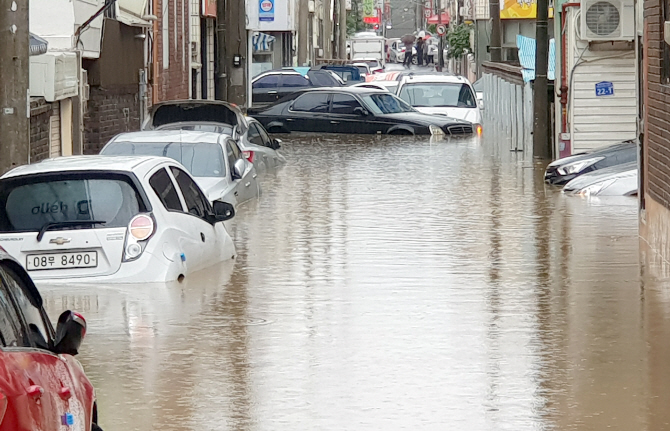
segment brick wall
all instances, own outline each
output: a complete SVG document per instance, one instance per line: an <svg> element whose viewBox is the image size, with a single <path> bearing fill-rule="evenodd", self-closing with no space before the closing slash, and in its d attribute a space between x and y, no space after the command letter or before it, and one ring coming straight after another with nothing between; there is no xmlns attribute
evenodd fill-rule
<svg viewBox="0 0 670 431"><path fill-rule="evenodd" d="M49 157L49 141L50 117L52 114L52 107L51 103L47 102L42 98L33 98L30 103L31 112L30 123L30 159L31 163L37 162L45 159Z"/></svg>
<svg viewBox="0 0 670 431"><path fill-rule="evenodd" d="M645 107L646 113L645 124L643 161L645 168L643 172L644 190L644 196L652 198L667 208L670 208L670 112L667 108L670 103L670 86L662 83L662 74L664 50L662 9L660 0L644 0L645 31L645 62L644 66L647 70L645 86Z"/></svg>
<svg viewBox="0 0 670 431"><path fill-rule="evenodd" d="M157 9L155 13L158 19L157 24L157 32L154 37L154 41L157 45L158 76L156 78L157 101L164 101L182 99L188 99L189 93L190 43L188 13L188 0L159 0ZM164 6L167 6L167 16L169 32L169 40L167 48L169 55L168 67L164 69L163 56L163 14Z"/></svg>
<svg viewBox="0 0 670 431"><path fill-rule="evenodd" d="M97 154L106 143L114 136L119 133L139 130L140 126L139 99L137 86L115 86L111 88L103 88L99 86L90 86L90 98L88 102L87 111L84 117L84 154Z"/></svg>

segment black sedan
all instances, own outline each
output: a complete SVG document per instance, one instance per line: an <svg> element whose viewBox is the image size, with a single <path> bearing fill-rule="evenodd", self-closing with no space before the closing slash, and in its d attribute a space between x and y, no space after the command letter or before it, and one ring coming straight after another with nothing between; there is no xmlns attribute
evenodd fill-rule
<svg viewBox="0 0 670 431"><path fill-rule="evenodd" d="M329 133L421 135L472 135L473 129L471 123L442 116L420 113L396 96L383 91L365 88L340 87L338 88L326 88L297 92L284 98L275 104L265 108L248 110L248 114L262 123L270 133L308 132Z"/></svg>
<svg viewBox="0 0 670 431"><path fill-rule="evenodd" d="M253 106L261 106L276 102L283 97L296 91L303 89L322 87L336 87L344 84L335 73L327 70L304 68L284 68L286 69L270 70L262 73L256 76L252 79L252 98Z"/></svg>
<svg viewBox="0 0 670 431"><path fill-rule="evenodd" d="M636 141L625 141L620 143L601 148L592 152L582 153L556 160L548 165L545 174L545 181L551 184L558 185L563 185L575 178L585 173L625 163L636 161L638 151Z"/></svg>

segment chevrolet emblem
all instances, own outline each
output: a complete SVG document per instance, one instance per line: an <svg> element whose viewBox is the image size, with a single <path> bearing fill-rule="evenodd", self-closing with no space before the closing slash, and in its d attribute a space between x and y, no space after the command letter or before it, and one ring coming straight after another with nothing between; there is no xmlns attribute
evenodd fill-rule
<svg viewBox="0 0 670 431"><path fill-rule="evenodd" d="M72 240L68 238L59 237L50 240L49 243L52 244L62 245L70 242Z"/></svg>

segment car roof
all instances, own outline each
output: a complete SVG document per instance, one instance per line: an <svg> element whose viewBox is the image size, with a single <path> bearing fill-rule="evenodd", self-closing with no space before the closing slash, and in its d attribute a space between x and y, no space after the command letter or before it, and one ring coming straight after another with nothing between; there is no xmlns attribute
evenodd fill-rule
<svg viewBox="0 0 670 431"><path fill-rule="evenodd" d="M436 74L413 74L411 73L407 75L403 75L402 79L403 83L413 82L422 83L449 83L470 84L468 80L461 76L450 75Z"/></svg>
<svg viewBox="0 0 670 431"><path fill-rule="evenodd" d="M173 160L165 157L143 156L116 156L86 155L84 156L67 156L44 160L38 163L20 166L10 171L1 177L1 179L14 178L21 176L49 173L56 173L86 171L97 171L134 172L142 174L156 166L166 162L177 163Z"/></svg>
<svg viewBox="0 0 670 431"><path fill-rule="evenodd" d="M163 142L168 143L172 142L193 143L219 143L223 136L230 136L228 135L212 132L181 130L154 130L150 131L130 132L118 134L109 142L118 142L120 141L127 142L131 141L137 143L156 143ZM194 121L190 124L196 124Z"/></svg>
<svg viewBox="0 0 670 431"><path fill-rule="evenodd" d="M377 94L381 93L385 94L389 94L388 92L371 88L359 87L348 86L346 87L319 87L311 89L306 89L301 91L297 91L296 93L303 94L307 93L320 92L338 92L358 94L370 94L368 93Z"/></svg>

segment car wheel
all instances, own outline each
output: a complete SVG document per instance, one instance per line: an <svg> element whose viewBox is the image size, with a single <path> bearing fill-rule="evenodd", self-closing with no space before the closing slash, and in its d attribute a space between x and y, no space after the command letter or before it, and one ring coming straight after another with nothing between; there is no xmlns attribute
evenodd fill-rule
<svg viewBox="0 0 670 431"><path fill-rule="evenodd" d="M403 136L408 136L412 135L412 133L406 130L402 129L398 129L391 132L390 131L390 135Z"/></svg>

